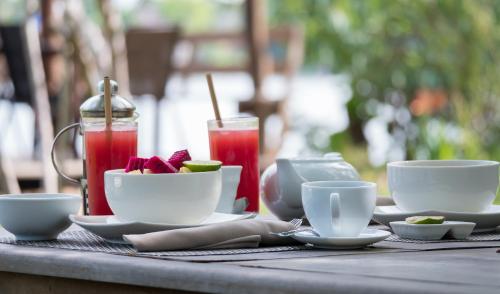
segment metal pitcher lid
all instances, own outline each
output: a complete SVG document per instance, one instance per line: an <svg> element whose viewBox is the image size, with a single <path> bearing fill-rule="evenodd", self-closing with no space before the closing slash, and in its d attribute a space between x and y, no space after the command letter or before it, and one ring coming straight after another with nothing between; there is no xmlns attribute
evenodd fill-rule
<svg viewBox="0 0 500 294"><path fill-rule="evenodd" d="M80 113L82 118L105 118L104 105L104 82L102 79L97 86L99 94L88 99L80 106ZM111 93L112 117L117 118L124 118L133 117L136 109L135 105L127 99L118 95L118 84L115 80L111 80Z"/></svg>

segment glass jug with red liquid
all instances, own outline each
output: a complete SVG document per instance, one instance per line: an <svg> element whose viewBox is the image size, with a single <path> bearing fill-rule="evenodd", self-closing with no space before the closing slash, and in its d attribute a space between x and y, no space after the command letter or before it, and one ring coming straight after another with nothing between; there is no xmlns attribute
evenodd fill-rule
<svg viewBox="0 0 500 294"><path fill-rule="evenodd" d="M103 80L98 85L99 94L88 99L80 106L81 121L63 128L55 137L52 148L52 162L58 173L65 179L81 185L83 200L84 214L97 215L109 215L113 214L106 200L104 189L104 172L108 170L125 168L130 157L137 156L137 123L138 115L133 104L128 100L118 95L118 85L115 81L111 81L112 128L110 133L106 128L104 105L104 89ZM58 166L54 151L56 142L63 133L74 128L79 128L83 139L82 157L83 161L83 177L78 180L65 175Z"/></svg>

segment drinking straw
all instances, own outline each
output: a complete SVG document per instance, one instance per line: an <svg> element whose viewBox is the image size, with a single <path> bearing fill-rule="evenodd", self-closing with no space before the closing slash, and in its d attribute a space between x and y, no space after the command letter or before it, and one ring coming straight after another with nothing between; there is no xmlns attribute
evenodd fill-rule
<svg viewBox="0 0 500 294"><path fill-rule="evenodd" d="M112 125L112 117L111 96L111 88L110 79L107 75L105 78L104 76L104 107L105 113L106 129L110 129Z"/></svg>
<svg viewBox="0 0 500 294"><path fill-rule="evenodd" d="M206 76L207 81L210 93L212 104L214 112L218 127L222 129L223 125L216 96L214 87L211 73L207 73Z"/></svg>
<svg viewBox="0 0 500 294"><path fill-rule="evenodd" d="M107 142L110 143L111 139L112 131L111 133L112 125L112 114L111 93L111 86L110 79L108 76L104 77L104 105L105 117L106 127L105 129Z"/></svg>

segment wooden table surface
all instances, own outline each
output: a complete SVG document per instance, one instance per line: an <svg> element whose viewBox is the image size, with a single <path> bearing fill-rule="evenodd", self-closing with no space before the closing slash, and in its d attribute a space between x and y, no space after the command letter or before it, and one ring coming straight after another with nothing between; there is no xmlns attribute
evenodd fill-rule
<svg viewBox="0 0 500 294"><path fill-rule="evenodd" d="M460 293L500 293L500 256L494 248L432 250L426 251L395 249L374 249L339 251L311 250L253 254L220 257L212 256L194 258L184 257L174 257L164 260L79 251L0 244L0 293L86 293L191 293L195 292L222 293L335 293ZM500 246L500 242L490 242L492 246Z"/></svg>

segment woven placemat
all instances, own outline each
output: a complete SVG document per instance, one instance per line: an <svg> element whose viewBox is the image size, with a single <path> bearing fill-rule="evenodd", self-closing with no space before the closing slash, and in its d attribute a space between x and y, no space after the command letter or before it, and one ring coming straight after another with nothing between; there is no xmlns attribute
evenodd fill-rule
<svg viewBox="0 0 500 294"><path fill-rule="evenodd" d="M471 234L468 238L459 240L455 239L428 240L420 240L408 239L402 238L394 234L388 237L385 241L399 242L412 243L422 244L427 243L436 243L459 242L466 242L489 241L500 241L500 233L479 233L475 234Z"/></svg>
<svg viewBox="0 0 500 294"><path fill-rule="evenodd" d="M159 252L138 252L130 245L110 243L105 241L100 237L84 230L74 230L61 233L57 240L45 241L18 241L11 237L4 237L0 238L0 243L3 243L16 245L38 247L65 249L106 253L133 256L150 257L189 256L227 255L246 254L271 252L292 251L309 249L305 246L288 246L266 247L242 249L228 249L206 250L163 251Z"/></svg>

